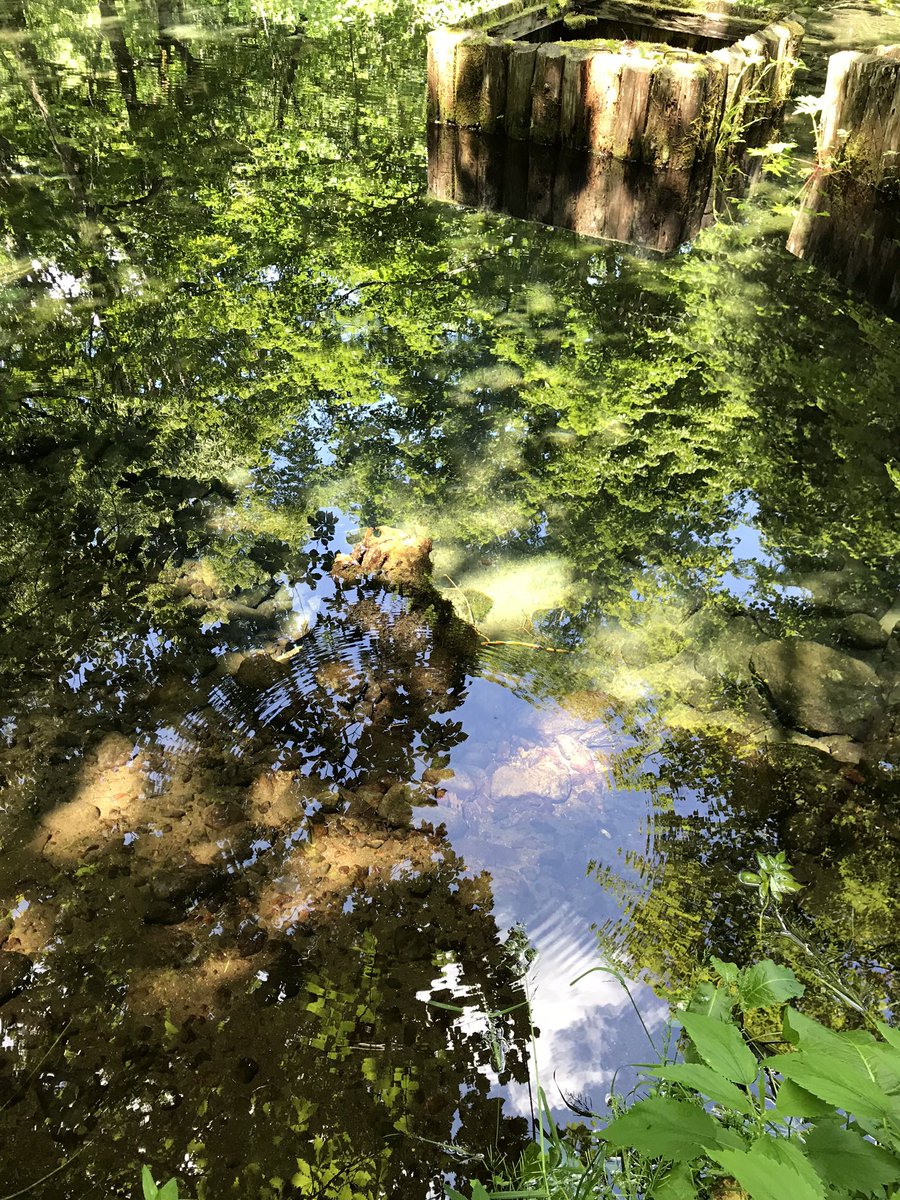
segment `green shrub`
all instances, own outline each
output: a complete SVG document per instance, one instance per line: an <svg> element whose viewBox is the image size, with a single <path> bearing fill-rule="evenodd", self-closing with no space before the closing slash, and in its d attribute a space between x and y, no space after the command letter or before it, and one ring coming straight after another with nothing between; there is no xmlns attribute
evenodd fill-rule
<svg viewBox="0 0 900 1200"><path fill-rule="evenodd" d="M745 969L712 959L717 981L700 984L675 1019L683 1028L684 1060L647 1065L646 1094L629 1105L614 1099L612 1120L577 1140L568 1132L559 1133L540 1089L541 1133L511 1174L496 1173L490 1188L473 1181L470 1200L505 1196L546 1200L580 1200L587 1197L624 1197L651 1200L848 1200L900 1198L900 1032L870 1017L870 1029L834 1032L785 1004L804 993L792 971L767 959ZM450 1200L466 1200L460 1193L448 1188ZM749 1013L754 1033L746 1026Z"/></svg>

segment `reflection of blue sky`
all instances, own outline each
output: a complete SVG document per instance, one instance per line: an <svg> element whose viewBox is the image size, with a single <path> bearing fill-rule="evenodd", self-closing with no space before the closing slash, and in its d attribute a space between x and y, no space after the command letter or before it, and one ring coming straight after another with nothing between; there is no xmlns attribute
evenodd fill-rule
<svg viewBox="0 0 900 1200"><path fill-rule="evenodd" d="M608 779L593 796L572 806L570 813L545 801L546 817L518 809L516 798L493 800L488 787L459 801L453 797L453 780L447 780L448 796L438 811L424 810L425 819L445 821L453 849L464 858L469 873L490 872L496 922L502 934L520 922L538 954L528 976L534 1024L540 1031L533 1068L558 1112L564 1108L559 1089L571 1096L588 1096L600 1109L617 1069L646 1059L650 1047L621 985L609 975L594 972L572 987L575 978L602 964L594 931L620 914L615 898L599 886L588 866L593 861L623 869L621 858L626 850L642 848L649 796L617 790ZM519 747L554 746L555 729L604 754L621 747L622 737L599 721L577 721L552 704L540 708L501 685L479 678L471 680L466 700L452 715L462 723L468 737L452 751L451 766L459 775L490 774ZM648 1024L659 1026L668 1011L647 987L632 989ZM510 1110L525 1115L530 1112L528 1090L514 1085L506 1090ZM474 1009L464 1020L476 1029L480 1019Z"/></svg>
<svg viewBox="0 0 900 1200"><path fill-rule="evenodd" d="M733 569L724 573L718 581L720 587L736 598L746 600L752 597L761 600L766 597L759 594L761 582L759 576L761 567L768 576L783 570L783 564L764 544L763 535L756 523L760 508L753 498L746 494L736 497L740 505L739 518L729 531L727 538L733 561ZM771 579L766 580L764 591L783 599L791 597L803 598L807 593L802 589L791 585L783 584Z"/></svg>

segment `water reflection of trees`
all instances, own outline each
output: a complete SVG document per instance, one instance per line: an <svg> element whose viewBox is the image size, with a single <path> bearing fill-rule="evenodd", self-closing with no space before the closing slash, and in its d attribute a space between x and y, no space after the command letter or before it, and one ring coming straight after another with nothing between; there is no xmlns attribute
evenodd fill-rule
<svg viewBox="0 0 900 1200"><path fill-rule="evenodd" d="M338 1194L342 1172L351 1172L361 1195L401 1186L421 1191L445 1163L438 1144L450 1141L457 1127L482 1152L522 1132L489 1100L491 1048L485 1037L422 1003L421 993L452 999L439 981L445 969L492 1008L507 1008L519 998L514 960L506 957L491 912L490 879L469 876L439 825L410 828L411 804L435 804L432 770L460 733L445 719L462 698L472 639L451 614L350 589L337 591L322 610L303 654L281 663L269 654L233 654L230 674L186 676L190 656L164 663L151 704L130 696L122 712L97 707L104 688L84 683L83 712L67 714L68 762L44 773L28 820L24 777L5 789L13 820L4 841L5 948L35 963L29 985L5 1005L7 1107L1 1116L21 1150L6 1182L21 1181L23 1161L33 1165L35 1178L78 1149L78 1173L97 1184L130 1190L138 1153L211 1187L235 1186L275 1195L277 1176L301 1193ZM518 1008L502 1020L509 1047L501 1077L524 1079L525 1016ZM25 775L42 713L26 737L13 738L13 760Z"/></svg>
<svg viewBox="0 0 900 1200"><path fill-rule="evenodd" d="M654 798L644 852L628 854L625 861L596 863L596 879L618 897L623 915L600 932L601 946L625 969L677 990L686 989L709 953L728 961L747 962L766 955L791 963L808 986L807 1006L837 1025L856 1019L830 992L827 979L840 980L874 1005L897 1002L897 984L890 967L897 957L896 897L898 893L897 804L889 772L874 772L867 776L812 749L788 745L742 746L732 738L705 734L676 734L658 749L650 764L637 760L631 772L631 785L646 788ZM804 888L781 904L782 921L770 910L760 930L756 895L738 883L738 872L754 865L756 851L769 852L774 845L784 850ZM802 944L785 936L785 925Z"/></svg>

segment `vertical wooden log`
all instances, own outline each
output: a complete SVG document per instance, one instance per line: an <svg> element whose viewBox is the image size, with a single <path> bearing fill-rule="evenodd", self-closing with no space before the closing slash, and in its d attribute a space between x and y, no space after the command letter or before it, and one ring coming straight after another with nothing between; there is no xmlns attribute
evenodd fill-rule
<svg viewBox="0 0 900 1200"><path fill-rule="evenodd" d="M470 131L457 128L452 131L454 146L454 195L457 202L472 207L479 207L483 196L480 187L481 176L477 140Z"/></svg>
<svg viewBox="0 0 900 1200"><path fill-rule="evenodd" d="M439 31L430 31L426 37L427 53L426 78L426 119L429 126L441 121L440 90L440 73L436 48L440 44Z"/></svg>
<svg viewBox="0 0 900 1200"><path fill-rule="evenodd" d="M884 134L880 167L877 176L873 182L880 186L889 183L900 181L900 46L884 48L884 54L893 61L898 72L897 85L892 103L884 125Z"/></svg>
<svg viewBox="0 0 900 1200"><path fill-rule="evenodd" d="M508 140L505 149L503 175L503 198L504 210L516 218L523 219L527 218L529 158L529 146L523 142Z"/></svg>
<svg viewBox="0 0 900 1200"><path fill-rule="evenodd" d="M482 113L482 95L484 79L484 70L487 47L485 40L472 38L457 43L455 58L455 86L454 109L452 119L459 128L472 128L479 125Z"/></svg>
<svg viewBox="0 0 900 1200"><path fill-rule="evenodd" d="M565 49L558 44L551 43L538 46L532 85L531 140L538 144L548 145L559 142L561 134L562 87L565 62Z"/></svg>
<svg viewBox="0 0 900 1200"><path fill-rule="evenodd" d="M594 153L611 154L615 139L616 113L621 84L622 70L624 63L622 56L606 53L593 55L589 61L587 84L585 92L585 117L586 147Z"/></svg>
<svg viewBox="0 0 900 1200"><path fill-rule="evenodd" d="M740 41L739 46L745 56L742 81L741 114L742 138L745 145L756 146L767 140L765 136L766 120L766 92L769 64L766 44L759 34L751 34Z"/></svg>
<svg viewBox="0 0 900 1200"><path fill-rule="evenodd" d="M514 43L510 48L507 66L507 89L504 127L508 136L514 139L523 140L528 138L531 124L532 92L532 80L534 75L537 47L528 43Z"/></svg>
<svg viewBox="0 0 900 1200"><path fill-rule="evenodd" d="M544 224L552 224L552 203L556 153L555 147L532 144L530 148L528 180L528 200L527 205L528 219Z"/></svg>
<svg viewBox="0 0 900 1200"><path fill-rule="evenodd" d="M815 179L795 220L788 243L790 251L832 274L847 285L862 292L896 319L900 316L900 215L895 201L883 195L882 191L844 176L822 172Z"/></svg>
<svg viewBox="0 0 900 1200"><path fill-rule="evenodd" d="M470 135L479 139L481 158L481 190L483 207L491 211L502 211L503 197L505 151L508 144L503 137L490 137L480 132Z"/></svg>
<svg viewBox="0 0 900 1200"><path fill-rule="evenodd" d="M428 186L430 194L438 199L449 201L455 199L454 184L454 147L452 139L453 129L445 124L430 124L427 131L428 149Z"/></svg>
<svg viewBox="0 0 900 1200"><path fill-rule="evenodd" d="M642 161L655 167L691 168L697 156L697 145L702 126L703 104L706 93L707 74L703 62L667 62L654 73L646 125L642 141Z"/></svg>
<svg viewBox="0 0 900 1200"><path fill-rule="evenodd" d="M774 84L774 100L776 113L780 116L791 93L799 49L803 37L804 27L799 21L788 18L782 21L774 23L773 27L778 35L778 58Z"/></svg>
<svg viewBox="0 0 900 1200"><path fill-rule="evenodd" d="M633 237L638 196L635 186L635 165L612 158L606 164L603 209L603 236L618 241L629 243Z"/></svg>
<svg viewBox="0 0 900 1200"><path fill-rule="evenodd" d="M837 130L846 128L844 122L844 111L849 73L854 63L863 55L859 51L846 51L832 55L829 59L823 102L823 111L821 131L823 149L826 155L834 153L841 145Z"/></svg>
<svg viewBox="0 0 900 1200"><path fill-rule="evenodd" d="M704 56L705 79L699 125L696 131L695 156L698 160L707 157L713 153L722 123L728 79L728 67L725 61L713 54Z"/></svg>
<svg viewBox="0 0 900 1200"><path fill-rule="evenodd" d="M715 52L715 56L720 58L726 63L727 77L725 104L727 108L738 102L745 91L745 71L747 56L745 50L738 44L731 46Z"/></svg>
<svg viewBox="0 0 900 1200"><path fill-rule="evenodd" d="M584 148L588 143L586 113L586 100L590 61L592 54L591 50L573 49L566 53L562 87L560 125L560 139L563 145L572 148Z"/></svg>
<svg viewBox="0 0 900 1200"><path fill-rule="evenodd" d="M774 26L770 25L759 32L758 36L764 45L765 63L762 74L758 78L758 88L762 93L755 106L755 119L764 126L771 123L777 114L779 108L780 34Z"/></svg>
<svg viewBox="0 0 900 1200"><path fill-rule="evenodd" d="M884 56L866 62L864 70L868 83L866 104L859 121L858 129L851 134L851 167L854 158L866 164L862 173L870 184L878 185L900 176L900 145L895 132L900 121L900 61Z"/></svg>
<svg viewBox="0 0 900 1200"><path fill-rule="evenodd" d="M453 29L438 29L428 34L427 40L428 54L427 76L428 84L427 110L429 122L447 122L455 119L455 84L456 78L455 65L457 45L469 36L465 31Z"/></svg>
<svg viewBox="0 0 900 1200"><path fill-rule="evenodd" d="M486 44L484 63L484 71L479 122L482 131L491 134L502 128L506 101L507 83L507 63L510 51L509 45L498 40L494 40Z"/></svg>
<svg viewBox="0 0 900 1200"><path fill-rule="evenodd" d="M646 125L654 66L651 60L637 56L624 57L621 70L616 118L612 136L611 153L617 158L630 161L638 161L641 156L641 149Z"/></svg>

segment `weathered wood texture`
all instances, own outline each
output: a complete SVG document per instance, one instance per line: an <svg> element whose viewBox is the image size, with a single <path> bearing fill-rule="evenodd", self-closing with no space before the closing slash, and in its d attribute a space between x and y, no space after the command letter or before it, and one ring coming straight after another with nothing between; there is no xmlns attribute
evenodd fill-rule
<svg viewBox="0 0 900 1200"><path fill-rule="evenodd" d="M511 138L574 148L659 168L686 169L696 160L706 158L724 131L730 140L754 144L753 130L766 124L784 107L804 27L790 18L754 31L752 22L735 14L736 4L724 12L656 7L645 3L625 4L618 0L569 8L565 20L549 13L546 4L529 7L515 0L460 28L435 30L428 36L428 114L430 122L505 134ZM651 27L658 40L638 44L628 40L566 40L582 19L588 23L626 21L630 27ZM702 54L664 44L667 32L682 39L688 34L720 47Z"/></svg>
<svg viewBox="0 0 900 1200"><path fill-rule="evenodd" d="M804 196L787 243L788 251L826 270L900 319L900 110L900 46L890 46L869 53L845 52L831 56L825 87L820 142L821 164Z"/></svg>
<svg viewBox="0 0 900 1200"><path fill-rule="evenodd" d="M900 46L879 47L874 53L844 52L830 57L823 103L822 128L822 148L825 165L849 174L856 180L875 187L883 187L900 182Z"/></svg>
<svg viewBox="0 0 900 1200"><path fill-rule="evenodd" d="M669 169L655 170L639 164L562 147L512 141L505 137L486 137L478 131L435 125L429 127L429 192L436 198L569 229L582 235L625 242L657 254L670 254L692 238L712 216L707 210L712 174L712 161L696 162L690 170Z"/></svg>
<svg viewBox="0 0 900 1200"><path fill-rule="evenodd" d="M787 245L791 252L817 266L866 296L896 319L900 319L900 209L894 196L884 194L884 190L846 176L823 171L818 174L804 197L804 202L794 222Z"/></svg>

